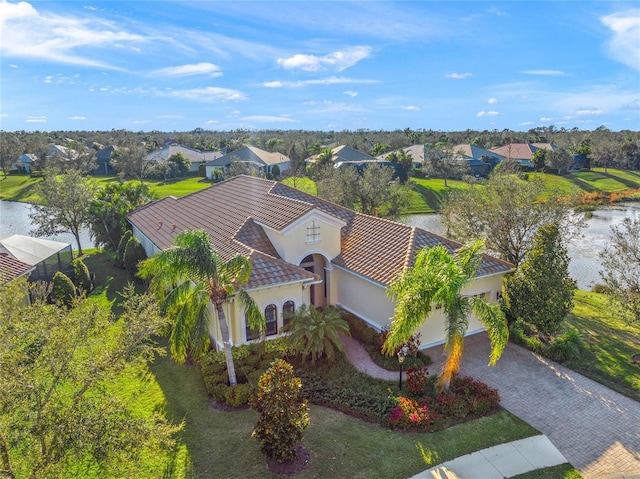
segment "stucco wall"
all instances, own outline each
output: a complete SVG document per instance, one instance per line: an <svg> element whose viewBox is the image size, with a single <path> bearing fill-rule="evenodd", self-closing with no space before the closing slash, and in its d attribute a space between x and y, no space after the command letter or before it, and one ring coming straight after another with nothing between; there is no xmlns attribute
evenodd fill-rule
<svg viewBox="0 0 640 479"><path fill-rule="evenodd" d="M304 218L304 220L296 223L291 230L285 230L285 234L265 227L265 232L280 255L285 261L298 266L303 258L310 254L323 254L329 261L340 253L340 229L324 220L321 215L313 214ZM311 226L313 220L318 228L319 240L308 239L307 228Z"/></svg>
<svg viewBox="0 0 640 479"><path fill-rule="evenodd" d="M309 287L302 288L302 283L293 283L286 285L250 290L248 292L263 313L267 305L272 304L276 304L278 313L277 322L279 336L283 323L282 309L285 302L289 300L293 301L297 310L303 304L309 304ZM226 305L225 312L229 326L230 334L233 345L241 344L246 342L245 323L244 315L238 302L234 301L231 305ZM210 335L220 346L222 343L219 325L216 314L211 315L212 320L209 329ZM209 312L214 313L212 307Z"/></svg>
<svg viewBox="0 0 640 479"><path fill-rule="evenodd" d="M386 296L384 287L368 281L340 268L334 267L332 273L332 292L335 287L336 304L360 317L378 329L388 326L391 322L394 312L394 304ZM446 337L445 324L445 318L442 311L434 309L429 317L418 330L421 334L421 347L424 348L443 343ZM493 303L497 302L497 293L501 291L502 275L496 275L475 280L463 290L463 294L472 295L486 293L486 298ZM472 315L469 320L468 334L473 334L484 330L482 323Z"/></svg>

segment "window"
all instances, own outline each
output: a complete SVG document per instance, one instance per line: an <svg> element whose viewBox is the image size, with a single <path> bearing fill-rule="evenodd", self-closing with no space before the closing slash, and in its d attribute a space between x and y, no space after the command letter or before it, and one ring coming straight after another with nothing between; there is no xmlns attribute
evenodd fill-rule
<svg viewBox="0 0 640 479"><path fill-rule="evenodd" d="M247 341L252 340L257 338L257 333L252 330L249 325L248 322L246 322L245 327L246 335L246 339Z"/></svg>
<svg viewBox="0 0 640 479"><path fill-rule="evenodd" d="M265 309L264 314L266 322L266 335L268 336L277 334L277 308L275 304L269 304Z"/></svg>
<svg viewBox="0 0 640 479"><path fill-rule="evenodd" d="M284 303L283 308L283 326L288 324L291 320L291 314L292 316L295 312L295 304L293 301L289 300Z"/></svg>
<svg viewBox="0 0 640 479"><path fill-rule="evenodd" d="M307 242L316 242L320 241L320 227L313 220L309 226L307 226Z"/></svg>

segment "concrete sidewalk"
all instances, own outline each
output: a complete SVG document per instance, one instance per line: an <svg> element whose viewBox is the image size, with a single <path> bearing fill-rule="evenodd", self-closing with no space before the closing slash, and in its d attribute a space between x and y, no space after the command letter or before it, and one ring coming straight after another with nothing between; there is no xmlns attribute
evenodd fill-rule
<svg viewBox="0 0 640 479"><path fill-rule="evenodd" d="M534 470L566 463L568 462L546 436L541 435L506 443L465 455L431 468L416 475L412 479L502 479L511 477Z"/></svg>

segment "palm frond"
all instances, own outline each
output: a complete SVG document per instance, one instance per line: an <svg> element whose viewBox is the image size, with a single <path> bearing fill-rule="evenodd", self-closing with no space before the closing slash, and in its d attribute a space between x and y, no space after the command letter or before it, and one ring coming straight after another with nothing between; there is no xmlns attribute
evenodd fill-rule
<svg viewBox="0 0 640 479"><path fill-rule="evenodd" d="M471 298L471 307L474 313L483 323L488 334L492 348L490 355L489 365L495 365L498 360L501 356L508 341L509 335L509 331L507 321L499 305L495 304L491 304L481 298Z"/></svg>

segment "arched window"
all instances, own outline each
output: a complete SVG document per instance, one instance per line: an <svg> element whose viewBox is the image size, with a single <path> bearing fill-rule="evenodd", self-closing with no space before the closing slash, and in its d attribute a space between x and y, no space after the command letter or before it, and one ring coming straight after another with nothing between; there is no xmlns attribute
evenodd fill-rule
<svg viewBox="0 0 640 479"><path fill-rule="evenodd" d="M257 331L253 331L250 327L248 322L245 317L245 325L246 339L247 341L255 339L259 336L258 335Z"/></svg>
<svg viewBox="0 0 640 479"><path fill-rule="evenodd" d="M277 334L277 306L274 304L269 304L265 309L264 314L266 322L266 335L268 336Z"/></svg>
<svg viewBox="0 0 640 479"><path fill-rule="evenodd" d="M289 323L291 319L291 317L295 312L295 304L293 301L289 300L284 303L283 308L283 326Z"/></svg>

